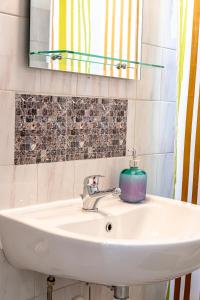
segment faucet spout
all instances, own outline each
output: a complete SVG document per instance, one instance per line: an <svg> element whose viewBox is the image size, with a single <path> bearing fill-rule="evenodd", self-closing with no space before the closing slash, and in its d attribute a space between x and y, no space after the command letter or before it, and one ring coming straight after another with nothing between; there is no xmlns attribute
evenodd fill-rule
<svg viewBox="0 0 200 300"><path fill-rule="evenodd" d="M86 211L92 212L96 212L98 211L98 207L97 206L100 200L104 198L109 195L111 195L116 196L121 194L121 190L118 188L113 188L105 190L99 190L99 185L98 187L99 179L99 178L104 177L101 175L92 175L94 176L90 176L84 179L84 183L82 199L83 199L83 210ZM90 180L92 180L92 183L90 183Z"/></svg>

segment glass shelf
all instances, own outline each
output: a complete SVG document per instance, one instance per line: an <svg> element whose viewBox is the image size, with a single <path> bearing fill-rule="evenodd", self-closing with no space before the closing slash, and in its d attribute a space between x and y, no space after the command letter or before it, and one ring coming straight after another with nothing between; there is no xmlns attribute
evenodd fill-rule
<svg viewBox="0 0 200 300"><path fill-rule="evenodd" d="M151 64L138 61L134 61L123 59L110 57L99 55L73 51L69 50L50 50L48 51L32 51L31 50L30 55L36 55L45 56L49 58L53 61L66 60L83 62L96 64L109 66L111 67L115 67L118 69L136 68L138 66L147 67L160 68L164 68L164 66L163 65Z"/></svg>

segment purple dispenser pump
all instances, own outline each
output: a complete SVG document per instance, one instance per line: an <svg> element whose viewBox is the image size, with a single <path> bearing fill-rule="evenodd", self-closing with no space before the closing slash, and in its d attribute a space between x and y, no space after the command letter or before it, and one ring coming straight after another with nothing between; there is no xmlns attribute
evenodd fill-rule
<svg viewBox="0 0 200 300"><path fill-rule="evenodd" d="M123 170L120 175L120 179L119 186L121 190L121 199L126 202L135 203L139 202L145 199L146 195L147 180L147 176L146 172L138 168L138 161L136 158L136 151L137 150L133 149L133 157L131 161L130 159L130 168L128 169Z"/></svg>

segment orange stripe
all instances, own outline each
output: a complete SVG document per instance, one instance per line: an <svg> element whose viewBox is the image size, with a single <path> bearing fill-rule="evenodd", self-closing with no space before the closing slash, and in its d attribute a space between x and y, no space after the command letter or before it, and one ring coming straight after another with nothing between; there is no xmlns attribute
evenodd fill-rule
<svg viewBox="0 0 200 300"><path fill-rule="evenodd" d="M175 281L174 296L174 300L179 300L180 298L180 292L181 282L181 278L176 278Z"/></svg>
<svg viewBox="0 0 200 300"><path fill-rule="evenodd" d="M131 45L130 47L131 41L131 29L132 13L132 0L129 0L128 11L129 11L128 20L128 36L127 51L127 60L130 60L130 49ZM130 68L127 68L126 74L127 72L127 78L130 78ZM128 64L128 67L130 67L130 64Z"/></svg>
<svg viewBox="0 0 200 300"><path fill-rule="evenodd" d="M137 8L136 23L136 32L135 36L136 36L135 42L136 40L135 45L135 61L138 61L138 43L139 33L138 35L139 22L140 6L139 0L137 0ZM138 78L138 66L136 65L134 69L134 79Z"/></svg>
<svg viewBox="0 0 200 300"><path fill-rule="evenodd" d="M114 57L114 53L115 39L115 16L116 4L116 0L113 0L113 4L112 17L112 32L111 47L111 57ZM110 75L112 78L113 74L113 67L111 67L110 73L111 73Z"/></svg>
<svg viewBox="0 0 200 300"><path fill-rule="evenodd" d="M198 108L197 123L196 134L195 151L194 163L193 178L193 183L192 198L192 202L193 204L197 204L198 200L197 198L198 196L198 188L199 178L200 160L200 90L199 88L199 93Z"/></svg>
<svg viewBox="0 0 200 300"><path fill-rule="evenodd" d="M191 51L190 70L189 86L188 95L186 122L185 138L184 153L183 171L182 192L182 201L183 201L187 202L188 194L189 169L190 155L191 140L192 122L193 117L194 97L195 90L196 74L197 66L196 61L197 63L198 47L199 26L200 12L200 2L199 0L195 0L194 5L193 29L192 36L192 47Z"/></svg>
<svg viewBox="0 0 200 300"><path fill-rule="evenodd" d="M120 11L120 34L119 49L119 58L122 59L123 42L123 21L124 13L124 9L123 5L124 3L123 1L125 0L121 0ZM119 77L123 76L122 75L122 69L119 69Z"/></svg>
<svg viewBox="0 0 200 300"><path fill-rule="evenodd" d="M191 274L187 274L185 278L185 282L184 295L184 300L190 300L190 294L191 280Z"/></svg>
<svg viewBox="0 0 200 300"><path fill-rule="evenodd" d="M107 56L108 40L108 20L109 8L108 1L110 0L106 0L106 13L105 28L104 43L104 56ZM106 76L107 71L106 69L107 59L104 59L104 75Z"/></svg>

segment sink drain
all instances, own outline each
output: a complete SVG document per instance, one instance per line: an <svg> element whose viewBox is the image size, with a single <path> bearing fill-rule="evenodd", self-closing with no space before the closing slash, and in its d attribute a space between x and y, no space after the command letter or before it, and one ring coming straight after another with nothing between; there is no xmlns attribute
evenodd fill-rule
<svg viewBox="0 0 200 300"><path fill-rule="evenodd" d="M109 232L112 230L112 224L111 223L107 223L106 226L106 231Z"/></svg>

